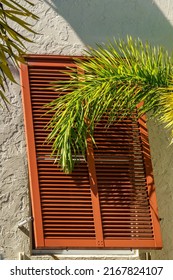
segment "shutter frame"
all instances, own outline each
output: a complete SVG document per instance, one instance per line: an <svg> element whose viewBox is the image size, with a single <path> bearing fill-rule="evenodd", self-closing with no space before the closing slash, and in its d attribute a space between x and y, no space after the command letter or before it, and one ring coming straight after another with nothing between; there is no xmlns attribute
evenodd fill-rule
<svg viewBox="0 0 173 280"><path fill-rule="evenodd" d="M90 136L88 136L87 143L87 159L89 176L91 192L91 197L93 212L95 228L96 236L96 246L100 247L104 247L104 243L103 234L101 217L100 208L99 196L98 189L96 172L95 165L94 154L92 140Z"/></svg>
<svg viewBox="0 0 173 280"><path fill-rule="evenodd" d="M27 147L28 163L29 174L30 180L30 187L31 199L34 223L34 228L36 247L44 247L43 229L41 209L40 193L39 188L38 174L36 158L36 149L34 139L34 131L32 114L32 110L30 94L29 77L27 64L21 64L20 70L21 76L21 83L23 95L22 94L23 100L22 98L23 103L24 115L24 120L26 136Z"/></svg>
<svg viewBox="0 0 173 280"><path fill-rule="evenodd" d="M43 248L64 248L68 247L75 248L93 248L105 245L105 248L119 248L123 249L136 248L153 248L160 249L162 245L159 222L157 210L157 205L154 185L149 180L149 172L153 181L153 176L150 169L152 169L151 160L152 159L146 158L145 147L148 143L144 137L148 137L147 131L145 126L145 130L141 127L145 125L145 116L138 121L141 134L141 140L143 152L148 190L151 207L150 207L154 231L154 240L124 240L126 239L118 240L101 240L100 244L96 243L96 239L79 239L77 240L65 238L60 240L56 239L50 239L44 238L42 215L41 199L38 176L38 170L36 158L36 148L34 142L34 131L32 115L32 108L30 94L31 93L28 67L48 67L63 66L70 64L70 66L74 66L73 57L67 56L32 55L26 56L24 57L28 64L21 64L21 77L23 101L26 136L28 157L29 172L30 178L30 186L32 206L34 221L34 229L36 248L42 249ZM153 195L150 195L151 191Z"/></svg>

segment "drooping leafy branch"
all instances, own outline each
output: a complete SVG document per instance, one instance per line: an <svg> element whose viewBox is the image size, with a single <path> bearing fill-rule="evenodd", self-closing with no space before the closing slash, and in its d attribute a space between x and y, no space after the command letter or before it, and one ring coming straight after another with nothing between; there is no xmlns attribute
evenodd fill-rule
<svg viewBox="0 0 173 280"><path fill-rule="evenodd" d="M20 27L24 30L30 33L35 33L32 28L32 25L26 21L26 18L31 18L37 21L38 17L31 12L22 5L17 2L13 0L1 0L0 3L0 97L6 104L8 101L5 95L5 86L8 80L15 83L15 79L14 78L11 70L9 64L10 63L17 67L19 62L25 62L22 58L23 53L26 49L25 42L32 42L28 37L23 35L19 32L17 30L14 26ZM22 0L26 3L32 6L34 5L31 2L27 0ZM1 106L1 100L0 103Z"/></svg>
<svg viewBox="0 0 173 280"><path fill-rule="evenodd" d="M90 49L85 60L76 60L77 67L80 71L71 71L69 81L57 81L53 86L54 90L66 93L47 105L48 110L54 113L53 117L47 127L52 130L48 136L47 141L53 142L52 149L52 153L65 172L71 172L75 161L76 155L81 154L85 155L87 134L91 136L94 142L93 134L95 125L105 113L109 116L108 121L110 123L116 120L117 115L126 116L132 114L138 104L142 101L143 103L138 113L140 115L152 110L153 116L160 116L160 120L173 129L173 59L162 47L153 47L147 43L143 44L141 40L137 39L134 40L128 36L126 41L122 40L115 40L104 47L99 45L97 49Z"/></svg>

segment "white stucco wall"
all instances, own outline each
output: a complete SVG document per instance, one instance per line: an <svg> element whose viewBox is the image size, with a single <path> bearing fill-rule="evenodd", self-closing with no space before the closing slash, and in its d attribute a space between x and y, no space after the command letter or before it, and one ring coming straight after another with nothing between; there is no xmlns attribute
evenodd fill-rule
<svg viewBox="0 0 173 280"><path fill-rule="evenodd" d="M27 44L27 53L48 54L55 54L78 55L82 54L84 48L89 45L93 46L97 43L101 43L113 38L125 38L127 34L147 40L153 44L163 44L167 49L171 50L173 45L173 0L84 0L34 0L35 6L32 10L35 14L39 15L40 19L33 27L39 34L33 36L29 35L34 41L34 44ZM25 252L26 258L31 258L30 253L30 239L28 235L27 227L22 230L18 229L17 224L29 216L28 181L27 161L26 157L25 140L21 99L20 85L11 85L10 83L8 93L11 104L8 110L0 108L0 200L0 253L4 259L17 259L19 252ZM151 255L153 259L173 259L173 192L173 147L169 145L169 135L164 132L162 127L158 126L156 121L149 121L150 137L155 179L157 190L160 217L162 218L161 223L164 245L163 250L159 251L153 251ZM19 73L14 69L16 78L19 79ZM18 1L23 4L23 0Z"/></svg>

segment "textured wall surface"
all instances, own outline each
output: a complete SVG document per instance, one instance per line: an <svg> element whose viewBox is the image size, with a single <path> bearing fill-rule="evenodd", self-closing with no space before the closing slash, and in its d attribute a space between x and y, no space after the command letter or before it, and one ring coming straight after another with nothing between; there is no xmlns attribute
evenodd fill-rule
<svg viewBox="0 0 173 280"><path fill-rule="evenodd" d="M33 27L39 34L30 37L36 42L33 44L27 44L28 53L78 55L82 54L84 48L88 45L93 45L97 42L103 42L114 37L125 37L129 34L151 42L153 44L163 44L170 50L172 49L173 35L173 1L164 0L133 0L129 1L123 0L73 0L34 0L35 6L32 11L39 15L40 19ZM0 108L0 222L0 253L4 259L17 259L19 252L25 252L26 258L31 258L30 253L30 242L28 226L19 229L17 224L30 215L29 211L28 176L23 117L20 86L9 84L8 94L11 104L8 111ZM156 121L150 121L150 138L154 170L155 180L157 187L157 192L163 237L164 247L162 251L153 251L151 255L153 259L173 259L173 214L173 146L168 146L169 142L168 135L164 132L162 127L158 126ZM14 69L16 78L19 80L19 73ZM23 0L19 0L22 4Z"/></svg>

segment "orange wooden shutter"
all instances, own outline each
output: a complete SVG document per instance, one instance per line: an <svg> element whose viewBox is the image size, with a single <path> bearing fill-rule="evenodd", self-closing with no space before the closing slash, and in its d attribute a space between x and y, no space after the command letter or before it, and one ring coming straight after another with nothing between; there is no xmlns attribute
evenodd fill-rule
<svg viewBox="0 0 173 280"><path fill-rule="evenodd" d="M64 174L50 158L51 146L44 143L47 133L44 128L51 116L45 115L44 105L57 97L57 93L49 89L50 82L60 79L69 79L68 75L62 74L59 70L69 70L65 67L76 67L72 57L56 56L33 55L26 57L27 64L21 64L21 75L26 135L27 142L31 197L34 222L34 232L36 248L94 248L98 247L107 248L162 248L159 223L149 148L145 119L140 119L138 123L134 118L121 120L118 124L113 124L106 130L104 126L105 118L98 124L95 130L95 137L97 146L93 148L89 140L87 163L81 159L72 174Z"/></svg>
<svg viewBox="0 0 173 280"><path fill-rule="evenodd" d="M99 191L101 213L103 232L105 247L129 247L133 248L150 247L160 247L161 243L156 201L149 148L147 131L144 117L137 122L134 115L134 117L122 119L111 125L105 129L106 121L106 117L102 119L95 129L95 136L96 146L94 150L97 182Z"/></svg>

